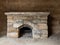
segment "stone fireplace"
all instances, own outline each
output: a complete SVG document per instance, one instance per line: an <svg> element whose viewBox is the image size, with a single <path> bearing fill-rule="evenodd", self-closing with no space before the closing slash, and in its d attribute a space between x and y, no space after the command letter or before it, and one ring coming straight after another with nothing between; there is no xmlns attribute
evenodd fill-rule
<svg viewBox="0 0 60 45"><path fill-rule="evenodd" d="M7 37L20 38L22 37L33 38L35 39L36 37L36 39L41 38L41 39L49 37L48 36L48 25L47 24L48 20L47 22L48 16L50 13L48 12L5 12L5 15L7 15Z"/></svg>

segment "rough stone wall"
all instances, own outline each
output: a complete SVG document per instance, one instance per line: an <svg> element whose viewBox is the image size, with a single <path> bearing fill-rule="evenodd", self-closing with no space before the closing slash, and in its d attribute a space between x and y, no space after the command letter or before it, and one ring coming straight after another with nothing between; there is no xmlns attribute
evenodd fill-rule
<svg viewBox="0 0 60 45"><path fill-rule="evenodd" d="M47 19L49 18L47 18L49 14L49 11L48 13L40 12L19 12L21 13L15 12L14 15L12 11L12 14L11 12L9 16L9 13L8 12L4 14L7 15L7 37L12 37L17 38L20 37L18 36L22 34L19 33L19 28L20 28L27 26L27 27L31 28L29 27L30 25L32 30L32 34L33 40L34 38L38 39L38 38L42 39L46 39L48 36L48 32ZM15 13L16 13L16 14L15 15ZM24 26L23 27L23 25L24 25ZM28 25L29 25L29 26L28 26Z"/></svg>
<svg viewBox="0 0 60 45"><path fill-rule="evenodd" d="M0 0L0 31L2 35L3 31L5 34L6 26L6 16L4 14L5 11L41 11L39 12L43 11L43 12L47 11L51 12L50 16L49 17L49 34L54 33L59 33L60 31L60 0Z"/></svg>

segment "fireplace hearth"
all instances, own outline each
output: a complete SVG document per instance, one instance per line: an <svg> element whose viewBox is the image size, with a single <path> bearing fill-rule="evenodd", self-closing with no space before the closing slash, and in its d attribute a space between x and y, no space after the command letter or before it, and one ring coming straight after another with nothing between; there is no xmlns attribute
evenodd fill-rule
<svg viewBox="0 0 60 45"><path fill-rule="evenodd" d="M48 21L47 22L48 18L48 15L51 13L47 12L5 12L5 15L7 15L7 37L18 38L25 37L29 38L38 39L40 38L41 39L47 38L48 36L48 23L47 25Z"/></svg>

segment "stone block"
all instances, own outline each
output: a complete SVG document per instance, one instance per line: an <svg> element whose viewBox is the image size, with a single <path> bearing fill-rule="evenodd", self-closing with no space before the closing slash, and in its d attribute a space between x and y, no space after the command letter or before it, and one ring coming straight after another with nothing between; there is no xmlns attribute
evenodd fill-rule
<svg viewBox="0 0 60 45"><path fill-rule="evenodd" d="M40 23L44 23L47 24L47 19L42 19L41 18Z"/></svg>
<svg viewBox="0 0 60 45"><path fill-rule="evenodd" d="M42 35L48 35L48 30L42 30Z"/></svg>
<svg viewBox="0 0 60 45"><path fill-rule="evenodd" d="M32 23L37 24L41 22L40 19L35 19L31 21Z"/></svg>
<svg viewBox="0 0 60 45"><path fill-rule="evenodd" d="M40 19L47 19L47 16L40 16Z"/></svg>
<svg viewBox="0 0 60 45"><path fill-rule="evenodd" d="M12 27L13 25L13 23L12 22L8 22L7 25L7 27Z"/></svg>
<svg viewBox="0 0 60 45"><path fill-rule="evenodd" d="M39 38L43 39L47 39L48 37L48 35L43 35Z"/></svg>
<svg viewBox="0 0 60 45"><path fill-rule="evenodd" d="M23 16L19 15L21 16L14 16L14 20L26 19L31 19L29 17Z"/></svg>
<svg viewBox="0 0 60 45"><path fill-rule="evenodd" d="M7 19L13 19L15 17L13 15L9 15L8 14Z"/></svg>
<svg viewBox="0 0 60 45"><path fill-rule="evenodd" d="M14 19L12 19L8 18L7 21L8 22L14 22Z"/></svg>
<svg viewBox="0 0 60 45"><path fill-rule="evenodd" d="M13 28L17 28L22 25L24 24L21 23L14 23L13 26Z"/></svg>
<svg viewBox="0 0 60 45"><path fill-rule="evenodd" d="M13 22L14 20L14 16L9 15L8 17L7 15L7 22Z"/></svg>
<svg viewBox="0 0 60 45"><path fill-rule="evenodd" d="M18 38L18 32L9 32L11 33L7 33L7 37Z"/></svg>
<svg viewBox="0 0 60 45"><path fill-rule="evenodd" d="M18 30L16 29L10 29L7 31L8 33L13 32L18 32Z"/></svg>
<svg viewBox="0 0 60 45"><path fill-rule="evenodd" d="M47 29L48 31L48 27L47 24L41 23L43 24L37 24L38 28L42 30L46 30Z"/></svg>

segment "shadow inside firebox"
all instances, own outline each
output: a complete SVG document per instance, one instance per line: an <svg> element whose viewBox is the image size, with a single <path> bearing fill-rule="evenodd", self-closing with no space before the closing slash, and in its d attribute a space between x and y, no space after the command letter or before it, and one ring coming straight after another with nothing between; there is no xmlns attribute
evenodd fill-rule
<svg viewBox="0 0 60 45"><path fill-rule="evenodd" d="M25 24L19 27L19 38L22 37L32 37L32 29L29 25Z"/></svg>
<svg viewBox="0 0 60 45"><path fill-rule="evenodd" d="M52 19L53 19L49 14L48 19L48 24L47 22L48 26L48 36L49 38L52 34Z"/></svg>

